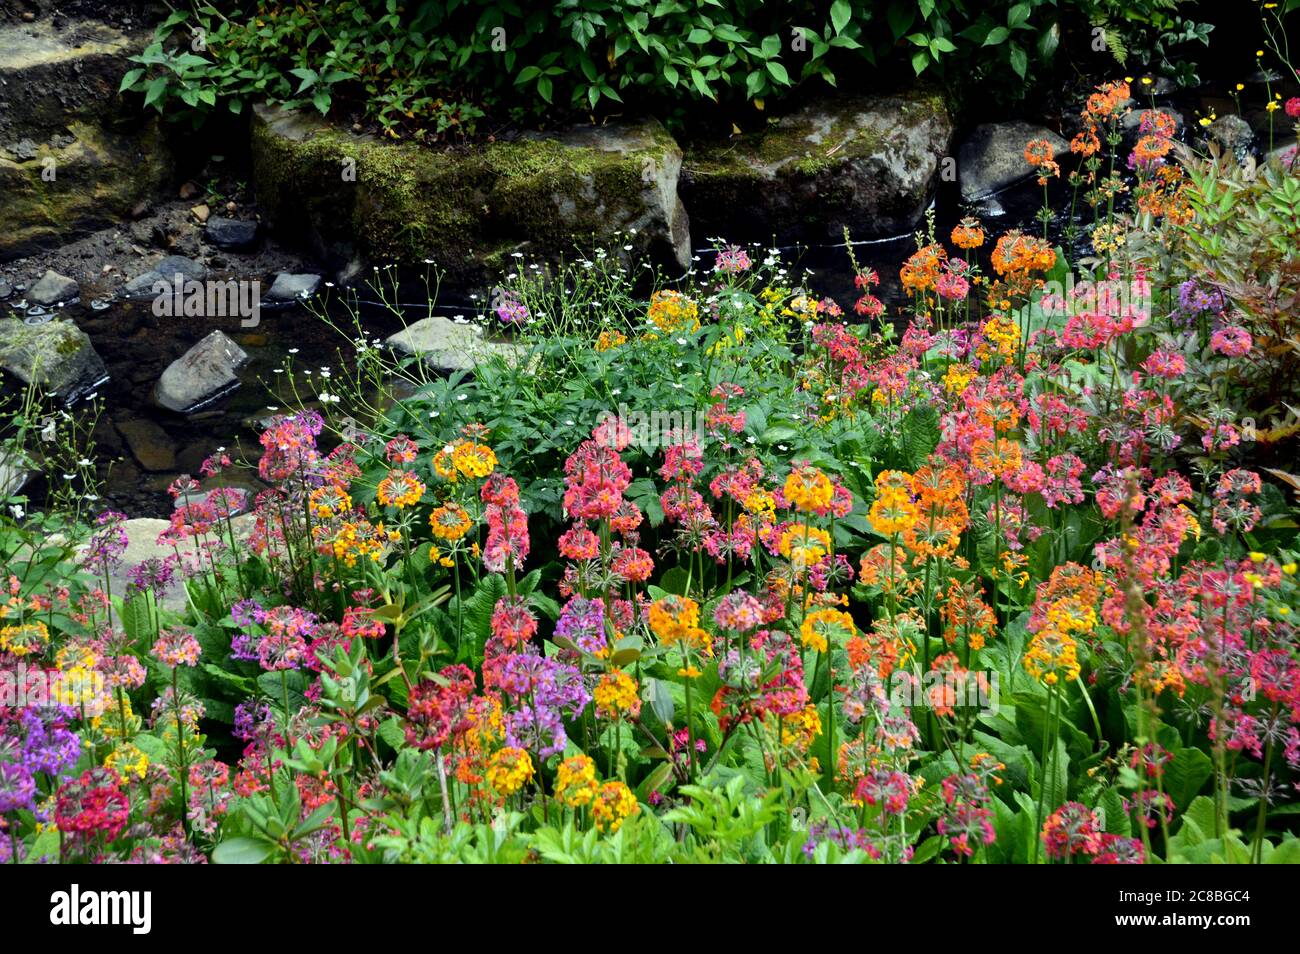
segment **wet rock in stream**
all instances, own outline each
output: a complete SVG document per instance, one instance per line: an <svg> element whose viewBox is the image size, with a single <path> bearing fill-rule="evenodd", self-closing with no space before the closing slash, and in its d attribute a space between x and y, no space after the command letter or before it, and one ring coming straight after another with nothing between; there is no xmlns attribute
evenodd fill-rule
<svg viewBox="0 0 1300 954"><path fill-rule="evenodd" d="M248 361L248 354L225 334L218 330L212 332L191 348L180 358L170 364L160 377L153 395L159 405L177 413L193 413L239 385L237 370Z"/></svg>
<svg viewBox="0 0 1300 954"><path fill-rule="evenodd" d="M164 472L172 470L176 464L175 451L166 432L156 423L146 419L138 418L115 422L116 429L122 436L136 461L146 470L152 472Z"/></svg>
<svg viewBox="0 0 1300 954"><path fill-rule="evenodd" d="M48 269L27 293L28 300L36 305L49 306L77 299L79 292L79 286L76 280Z"/></svg>
<svg viewBox="0 0 1300 954"><path fill-rule="evenodd" d="M1049 142L1058 156L1068 151L1069 145L1065 139L1047 128L1018 120L977 125L962 142L957 151L957 166L962 200L974 203L1030 177L1035 171L1024 159L1025 144L1034 139L1042 139Z"/></svg>
<svg viewBox="0 0 1300 954"><path fill-rule="evenodd" d="M271 287L263 298L265 302L276 304L288 302L300 298L306 298L315 294L321 283L321 276L314 274L296 274L281 272L276 277Z"/></svg>
<svg viewBox="0 0 1300 954"><path fill-rule="evenodd" d="M123 292L128 296L134 298L151 297L158 293L155 287L160 281L171 285L176 279L179 274L184 281L201 281L207 273L205 267L192 259L177 255L169 255L160 260L153 268L129 280L123 287Z"/></svg>
<svg viewBox="0 0 1300 954"><path fill-rule="evenodd" d="M1250 151L1255 135L1249 123L1239 116L1230 114L1221 116L1212 121L1206 129L1205 138L1207 142L1217 144L1224 154L1231 154L1240 162Z"/></svg>
<svg viewBox="0 0 1300 954"><path fill-rule="evenodd" d="M24 384L35 384L69 404L73 403L96 389L108 379L108 372L86 333L70 320L62 318L31 326L17 318L0 319L0 368L16 377Z"/></svg>

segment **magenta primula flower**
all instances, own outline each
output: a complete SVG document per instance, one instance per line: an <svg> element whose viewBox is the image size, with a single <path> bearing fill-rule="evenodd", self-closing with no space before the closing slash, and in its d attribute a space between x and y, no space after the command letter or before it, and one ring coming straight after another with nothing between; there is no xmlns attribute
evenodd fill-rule
<svg viewBox="0 0 1300 954"><path fill-rule="evenodd" d="M749 270L752 266L752 261L749 255L743 248L733 245L729 245L719 250L716 258L714 271L725 274L739 274Z"/></svg>

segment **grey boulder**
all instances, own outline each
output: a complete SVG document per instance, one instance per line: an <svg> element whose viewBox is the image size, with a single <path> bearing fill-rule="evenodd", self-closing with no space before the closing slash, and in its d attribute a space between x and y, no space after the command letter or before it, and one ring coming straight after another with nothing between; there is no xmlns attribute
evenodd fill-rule
<svg viewBox="0 0 1300 954"><path fill-rule="evenodd" d="M1024 158L1025 145L1032 140L1047 140L1058 158L1068 151L1069 143L1061 136L1044 127L1018 120L976 126L958 148L957 158L958 176L962 200L975 203L1034 175L1035 170Z"/></svg>
<svg viewBox="0 0 1300 954"><path fill-rule="evenodd" d="M73 279L48 269L44 274L27 292L28 301L38 305L48 306L73 300L79 296L79 284Z"/></svg>
<svg viewBox="0 0 1300 954"><path fill-rule="evenodd" d="M33 326L13 318L0 320L0 368L12 374L25 384L32 384L70 404L93 391L108 380L109 374L87 335L70 320L58 319Z"/></svg>
<svg viewBox="0 0 1300 954"><path fill-rule="evenodd" d="M522 359L523 349L516 345L487 340L481 326L458 323L441 316L433 316L415 322L387 339L387 346L400 355L420 357L428 368L441 372L469 370L498 356L512 366Z"/></svg>
<svg viewBox="0 0 1300 954"><path fill-rule="evenodd" d="M696 239L769 242L775 237L783 241L839 242L847 225L856 238L893 236L910 230L922 217L932 198L953 131L945 100L937 91L922 89L906 93L817 99L770 125L766 130L719 141L699 140L688 146L683 162L680 189Z"/></svg>
<svg viewBox="0 0 1300 954"><path fill-rule="evenodd" d="M157 294L156 284L161 281L170 286L175 282L177 274L181 276L183 281L201 281L206 274L206 270L202 264L183 256L171 255L163 258L150 270L137 276L126 283L123 289L126 295L132 298L145 298Z"/></svg>
<svg viewBox="0 0 1300 954"><path fill-rule="evenodd" d="M226 250L239 251L251 248L256 241L258 229L258 222L250 220L240 220L217 216L213 216L207 220L204 236L208 242Z"/></svg>
<svg viewBox="0 0 1300 954"><path fill-rule="evenodd" d="M158 404L177 413L188 414L203 408L239 386L240 382L237 372L248 360L248 355L233 341L220 330L212 332L166 368L155 387L154 396Z"/></svg>
<svg viewBox="0 0 1300 954"><path fill-rule="evenodd" d="M315 294L321 283L321 276L314 274L299 274L282 272L277 275L270 288L262 299L269 303L282 303L309 297Z"/></svg>

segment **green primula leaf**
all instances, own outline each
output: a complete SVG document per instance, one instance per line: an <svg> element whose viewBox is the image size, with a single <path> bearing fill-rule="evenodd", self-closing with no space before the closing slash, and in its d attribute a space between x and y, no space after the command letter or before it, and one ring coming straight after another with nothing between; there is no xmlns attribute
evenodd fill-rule
<svg viewBox="0 0 1300 954"><path fill-rule="evenodd" d="M212 861L217 864L262 864L275 852L275 845L265 839L246 837L237 837L223 841L217 845L212 854Z"/></svg>

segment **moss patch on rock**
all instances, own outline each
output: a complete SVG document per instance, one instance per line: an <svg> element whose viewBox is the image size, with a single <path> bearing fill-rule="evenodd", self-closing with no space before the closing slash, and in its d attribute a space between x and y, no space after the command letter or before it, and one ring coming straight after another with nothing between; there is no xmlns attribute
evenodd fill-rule
<svg viewBox="0 0 1300 954"><path fill-rule="evenodd" d="M631 243L650 256L684 265L689 253L683 212L675 194L681 151L657 122L526 138L462 151L437 151L409 143L389 143L344 132L315 117L259 106L254 115L252 149L255 186L263 209L279 231L305 240L327 259L336 260L357 252L376 262L410 264L431 258L457 282L483 280L504 263L509 251L524 250L539 258L552 257L612 242L619 231L637 230Z"/></svg>
<svg viewBox="0 0 1300 954"><path fill-rule="evenodd" d="M102 360L91 344L89 337L70 320L59 319L36 325L28 325L15 318L0 319L0 368L13 375L21 382L35 385L47 393L72 403L107 380L108 375Z"/></svg>
<svg viewBox="0 0 1300 954"><path fill-rule="evenodd" d="M66 127L74 141L57 148L49 144L40 146L34 159L18 162L0 156L0 253L0 258L14 257L67 241L72 236L120 222L136 203L157 193L170 179L170 154L157 122L151 120L136 133L118 134L89 122L73 120Z"/></svg>
<svg viewBox="0 0 1300 954"><path fill-rule="evenodd" d="M940 92L924 88L907 93L870 97L842 97L811 103L771 124L766 130L723 141L698 141L687 146L681 191L699 234L732 240L835 241L847 224L860 238L904 233L918 221L932 195L936 176L952 135L952 123Z"/></svg>

